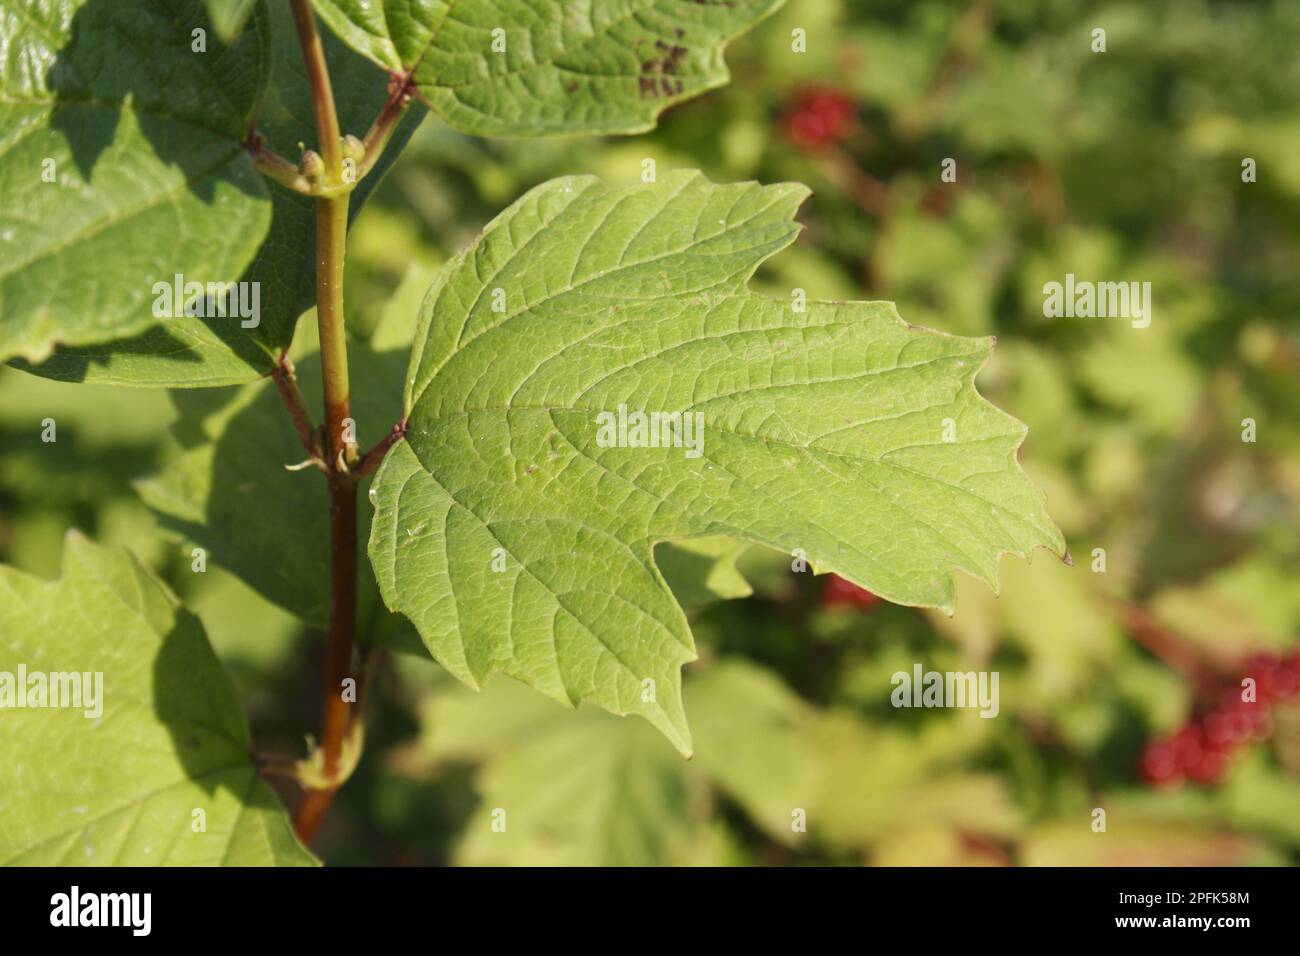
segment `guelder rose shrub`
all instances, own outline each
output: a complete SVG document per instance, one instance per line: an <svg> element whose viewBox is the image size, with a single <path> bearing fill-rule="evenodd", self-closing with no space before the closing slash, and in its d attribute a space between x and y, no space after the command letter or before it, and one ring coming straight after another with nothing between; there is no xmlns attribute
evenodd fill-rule
<svg viewBox="0 0 1300 956"><path fill-rule="evenodd" d="M58 581L0 571L0 657L23 704L5 712L0 859L15 862L310 864L306 845L363 751L362 701L376 650L420 648L475 689L501 671L555 700L644 717L685 756L693 751L679 673L696 655L686 618L655 559L663 541L707 568L727 564L738 541L763 543L898 604L952 607L956 568L996 585L999 556L1065 545L1015 458L1026 428L982 399L973 382L994 343L909 327L889 302L811 302L800 288L772 299L747 288L755 269L797 239L801 184L713 183L695 170L644 170L634 186L569 175L540 185L503 210L435 279L404 333L410 356L348 342L342 277L348 224L426 110L456 130L490 137L643 132L666 107L726 82L725 42L764 19L780 0L641 0L634 18L599 0L577 18L558 0L449 2L6 0L0 186L7 231L0 280L0 358L39 377L152 388L241 387L202 409L181 455L138 487L147 504L190 542L196 572L211 559L327 636L325 706L312 752L291 763L255 759L240 704L198 621L133 555L69 535ZM289 774L301 791L293 824L262 775ZM833 122L797 126L806 140L833 137L848 118L817 101ZM314 306L316 328L294 331L300 316Z"/></svg>

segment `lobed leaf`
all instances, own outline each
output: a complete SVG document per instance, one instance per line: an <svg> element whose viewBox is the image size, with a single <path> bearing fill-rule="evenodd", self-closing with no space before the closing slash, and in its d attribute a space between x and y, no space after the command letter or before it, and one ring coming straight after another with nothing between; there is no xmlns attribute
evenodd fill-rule
<svg viewBox="0 0 1300 956"><path fill-rule="evenodd" d="M23 865L310 865L315 861L296 839L274 792L260 778L251 758L248 729L232 685L208 643L201 624L130 554L98 547L74 532L65 541L63 577L50 583L0 566L0 670L15 680L24 666L30 686L32 673L103 675L96 706L88 709L89 698L80 697L75 707L10 706L0 709L4 757L0 762L0 862Z"/></svg>
<svg viewBox="0 0 1300 956"><path fill-rule="evenodd" d="M993 344L907 326L889 302L801 303L764 298L745 289L756 266L795 239L794 211L808 192L802 185L715 185L694 172L678 172L654 184L614 188L587 176L554 180L531 191L499 216L472 246L443 269L425 299L406 383L407 441L392 449L374 481L370 555L385 602L413 620L434 657L472 687L501 670L562 701L590 700L615 713L640 713L688 753L690 737L680 699L680 666L696 656L686 620L654 562L653 546L661 541L719 535L805 553L813 566L835 572L897 604L952 606L955 567L996 585L999 555L1043 546L1063 554L1065 543L1015 458L1026 428L979 397L972 382ZM620 447L601 426L622 411L702 417L701 447Z"/></svg>
<svg viewBox="0 0 1300 956"><path fill-rule="evenodd" d="M531 136L562 133L634 133L652 129L660 111L725 83L729 76L721 53L726 42L777 9L784 0L584 0L577 2L522 0L377 0L313 0L317 12L347 44L390 72L410 74L422 99L448 124L470 134L497 136Z"/></svg>

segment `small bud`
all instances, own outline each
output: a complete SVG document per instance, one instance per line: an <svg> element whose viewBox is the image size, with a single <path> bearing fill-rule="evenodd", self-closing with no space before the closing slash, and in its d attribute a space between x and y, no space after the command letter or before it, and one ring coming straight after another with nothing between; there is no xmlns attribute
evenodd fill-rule
<svg viewBox="0 0 1300 956"><path fill-rule="evenodd" d="M365 146L362 140L351 134L347 134L342 140L343 154L345 158L349 158L359 162L365 157Z"/></svg>
<svg viewBox="0 0 1300 956"><path fill-rule="evenodd" d="M298 168L300 173L308 179L314 181L320 178L324 173L325 169L323 160L317 152L309 149L303 152Z"/></svg>

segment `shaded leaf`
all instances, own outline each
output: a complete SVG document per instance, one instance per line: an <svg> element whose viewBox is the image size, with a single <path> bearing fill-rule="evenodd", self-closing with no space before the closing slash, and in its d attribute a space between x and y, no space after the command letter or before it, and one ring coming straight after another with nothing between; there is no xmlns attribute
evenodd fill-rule
<svg viewBox="0 0 1300 956"><path fill-rule="evenodd" d="M474 865L658 865L686 862L702 829L692 793L700 784L663 739L642 722L620 721L592 708L572 714L514 681L498 681L482 696L457 687L428 697L421 708L421 751L438 763L474 762L481 765L474 780L482 802L462 832L456 862ZM506 830L493 829L494 812L505 810Z"/></svg>
<svg viewBox="0 0 1300 956"><path fill-rule="evenodd" d="M202 283L237 280L264 238L271 218L267 190L240 145L269 73L270 41L267 17L259 14L234 46L215 44L204 54L191 53L191 27L206 20L198 0L170 4L155 0L75 0L54 4L19 0L4 9L5 66L0 76L0 315L0 360L20 356L32 362L43 360L57 344L96 344L155 326L153 285L179 274ZM160 334L175 349L197 333L202 321L169 320Z"/></svg>
<svg viewBox="0 0 1300 956"><path fill-rule="evenodd" d="M205 548L208 560L234 573L265 598L319 628L327 625L330 601L329 495L321 475L314 469L292 472L283 467L301 461L306 455L273 383L265 381L234 389L172 392L180 417L172 429L177 449L158 472L136 483L137 492L171 534ZM358 422L358 442L364 447L374 443L401 414L396 390L404 357L397 351L378 354L355 342L350 346L350 369L354 390L353 414ZM384 610L372 577L363 561L359 565L358 640L423 652L408 623ZM310 408L321 407L319 357L311 353L299 356L299 381ZM359 510L359 535L367 535L369 512Z"/></svg>
<svg viewBox="0 0 1300 956"><path fill-rule="evenodd" d="M736 565L736 561L749 546L745 543L722 537L705 537L664 544L655 550L656 563L678 602L684 609L693 609L720 600L744 598L752 594L753 590Z"/></svg>
<svg viewBox="0 0 1300 956"><path fill-rule="evenodd" d="M132 337L89 347L59 349L50 360L30 371L52 378L160 387L218 386L252 381L269 371L274 356L291 341L298 317L315 303L314 200L267 182L271 205L270 228L240 281L258 284L259 325L243 330L238 319L172 319ZM302 57L288 3L275 3L270 6L269 25L262 25L271 47L270 86L256 113L256 128L272 150L296 159L303 145L316 142L314 112ZM342 132L362 135L386 100L386 85L366 61L331 36L323 37ZM384 154L351 194L349 213L354 218L421 120L421 110L411 110L400 122Z"/></svg>
<svg viewBox="0 0 1300 956"><path fill-rule="evenodd" d="M102 674L101 690L88 717L85 697L78 707L5 709L2 716L6 753L0 767L0 862L24 865L310 865L314 861L295 839L284 810L251 763L248 728L230 681L217 660L197 619L179 607L173 595L128 553L101 549L74 532L65 542L63 577L49 583L0 566L0 670L16 676L20 666L32 673ZM203 811L204 828L197 828L195 810Z"/></svg>
<svg viewBox="0 0 1300 956"><path fill-rule="evenodd" d="M260 0L205 0L205 4L212 23L222 41L228 43L237 38Z"/></svg>

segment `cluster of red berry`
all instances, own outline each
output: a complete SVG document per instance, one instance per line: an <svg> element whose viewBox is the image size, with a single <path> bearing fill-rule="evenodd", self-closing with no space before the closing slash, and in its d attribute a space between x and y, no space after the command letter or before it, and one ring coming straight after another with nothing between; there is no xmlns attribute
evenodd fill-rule
<svg viewBox="0 0 1300 956"><path fill-rule="evenodd" d="M882 599L873 593L850 582L832 573L822 593L821 602L823 607L849 606L862 610L868 610L881 603Z"/></svg>
<svg viewBox="0 0 1300 956"><path fill-rule="evenodd" d="M1266 739L1272 729L1271 709L1275 705L1300 696L1300 650L1284 658L1263 653L1248 660L1241 682L1222 691L1217 706L1189 722L1173 735L1149 744L1144 751L1140 763L1142 776L1150 784L1158 786L1174 785L1189 779L1200 784L1213 784L1219 781L1239 748ZM1255 681L1254 700L1249 700L1243 684L1247 676Z"/></svg>
<svg viewBox="0 0 1300 956"><path fill-rule="evenodd" d="M834 145L844 139L853 127L856 111L855 103L843 92L833 87L820 86L804 89L793 96L782 118L782 128L787 139L800 149L821 149Z"/></svg>

